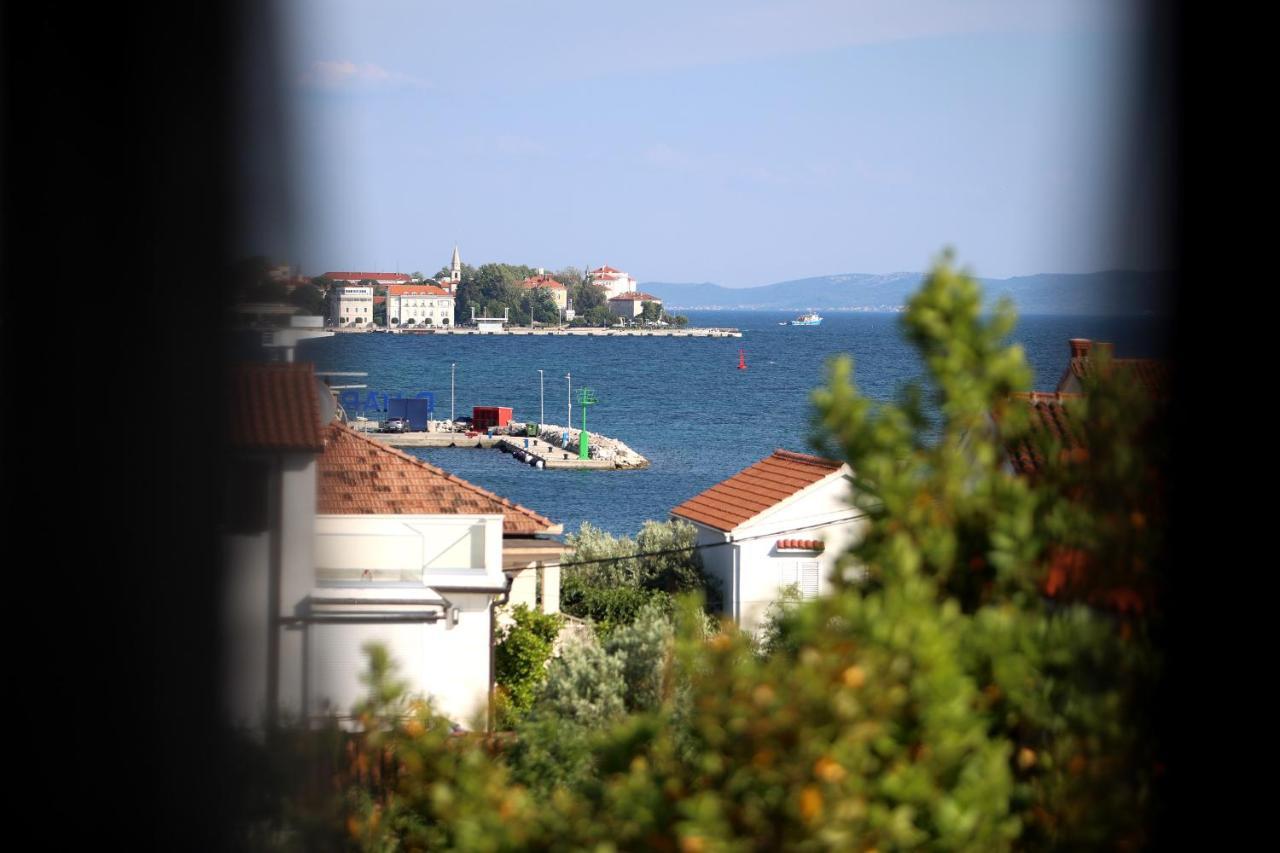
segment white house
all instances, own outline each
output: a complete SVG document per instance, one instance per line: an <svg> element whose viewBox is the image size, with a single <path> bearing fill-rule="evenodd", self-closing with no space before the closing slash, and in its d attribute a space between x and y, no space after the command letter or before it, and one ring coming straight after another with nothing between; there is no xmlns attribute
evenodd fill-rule
<svg viewBox="0 0 1280 853"><path fill-rule="evenodd" d="M329 291L329 315L330 323L335 326L349 326L354 325L373 326L373 307L374 287L366 285L333 285Z"/></svg>
<svg viewBox="0 0 1280 853"><path fill-rule="evenodd" d="M391 285L386 288L386 315L388 328L429 327L450 327L454 325L455 295L431 283L410 285Z"/></svg>
<svg viewBox="0 0 1280 853"><path fill-rule="evenodd" d="M493 608L512 592L547 611L559 608L558 560L565 546L544 537L563 528L544 517L336 422L332 399L307 364L244 365L235 371L230 406L233 464L226 535L225 678L226 711L233 721L250 727L275 718L308 718L333 713L342 718L366 692L358 677L367 664L361 646L372 639L386 644L412 691L433 697L439 710L461 725L485 725L493 684Z"/></svg>
<svg viewBox="0 0 1280 853"><path fill-rule="evenodd" d="M606 265L589 271L589 279L591 284L605 288L607 299L637 290L637 282L633 277L626 273Z"/></svg>
<svg viewBox="0 0 1280 853"><path fill-rule="evenodd" d="M866 521L863 513L851 504L851 471L845 463L779 449L769 456L674 508L671 515L694 523L705 570L722 583L723 612L747 632L758 630L768 609L784 588L794 584L806 599L830 592L838 556L864 533Z"/></svg>
<svg viewBox="0 0 1280 853"><path fill-rule="evenodd" d="M636 292L628 292L612 298L608 300L608 306L611 313L627 319L633 319L641 315L644 302L653 302L661 305L661 299L646 293Z"/></svg>

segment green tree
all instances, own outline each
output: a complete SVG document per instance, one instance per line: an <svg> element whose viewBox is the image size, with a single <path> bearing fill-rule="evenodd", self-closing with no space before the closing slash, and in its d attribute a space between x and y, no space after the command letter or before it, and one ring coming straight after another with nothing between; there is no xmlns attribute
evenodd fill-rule
<svg viewBox="0 0 1280 853"><path fill-rule="evenodd" d="M296 286L289 295L288 300L291 304L298 306L305 314L323 316L326 308L324 293L318 288L310 283Z"/></svg>
<svg viewBox="0 0 1280 853"><path fill-rule="evenodd" d="M563 618L555 614L545 614L529 608L525 605L519 605L512 610L512 623L502 630L495 652L495 681L502 690L503 701L500 709L503 723L508 723L519 718L529 710L539 687L546 677L546 665L551 656L554 642L563 624Z"/></svg>
<svg viewBox="0 0 1280 853"><path fill-rule="evenodd" d="M642 311L640 317L641 320L647 322L653 322L660 319L663 312L661 303L646 300L642 302Z"/></svg>

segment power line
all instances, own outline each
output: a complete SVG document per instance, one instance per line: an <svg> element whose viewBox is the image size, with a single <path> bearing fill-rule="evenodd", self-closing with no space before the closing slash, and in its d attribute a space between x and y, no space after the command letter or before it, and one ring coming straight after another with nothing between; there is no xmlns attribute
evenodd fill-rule
<svg viewBox="0 0 1280 853"><path fill-rule="evenodd" d="M868 517L865 513L845 518L837 519L800 527L743 537L722 542L716 542L682 548L665 549L657 551L643 552L624 556L601 558L590 560L575 561L571 563L543 563L542 568L573 568L590 565L619 562L657 556L686 553L778 536L831 526L831 525Z"/></svg>

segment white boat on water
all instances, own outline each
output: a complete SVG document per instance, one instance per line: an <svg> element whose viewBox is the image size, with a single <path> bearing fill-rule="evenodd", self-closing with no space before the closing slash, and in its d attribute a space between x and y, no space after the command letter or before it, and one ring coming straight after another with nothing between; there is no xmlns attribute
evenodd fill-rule
<svg viewBox="0 0 1280 853"><path fill-rule="evenodd" d="M791 321L788 325L795 326L815 326L820 325L823 319L816 311L811 311Z"/></svg>

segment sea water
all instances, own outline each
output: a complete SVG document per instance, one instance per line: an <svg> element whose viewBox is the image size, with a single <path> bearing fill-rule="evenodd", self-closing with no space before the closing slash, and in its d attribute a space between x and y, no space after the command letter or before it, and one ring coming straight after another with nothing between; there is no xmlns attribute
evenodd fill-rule
<svg viewBox="0 0 1280 853"><path fill-rule="evenodd" d="M413 448L405 451L538 512L575 531L584 520L616 534L634 534L646 519L665 520L673 507L779 449L811 451L812 391L825 381L827 360L840 353L853 356L855 385L873 400L893 401L905 384L923 379L923 363L902 333L899 314L827 313L820 327L779 326L795 312L687 311L692 326L739 327L743 338L711 338L345 334L304 342L298 359L313 361L319 371L367 371L367 379L342 379L390 396L434 392L438 419L450 416L452 364L454 414L470 415L473 406L510 406L517 420L562 424L568 419L567 373L572 375L574 429L582 425L582 407L575 403L580 389L590 387L599 401L587 410L587 429L624 441L650 461L650 468L632 471L535 470L491 449ZM1159 323L1151 318L1029 316L1021 318L1011 340L1021 344L1034 371L1034 390L1053 390L1069 358L1068 338L1079 337L1114 342L1116 356L1163 356ZM738 370L739 348L745 352L747 370Z"/></svg>

